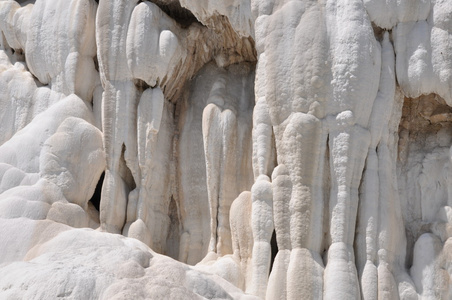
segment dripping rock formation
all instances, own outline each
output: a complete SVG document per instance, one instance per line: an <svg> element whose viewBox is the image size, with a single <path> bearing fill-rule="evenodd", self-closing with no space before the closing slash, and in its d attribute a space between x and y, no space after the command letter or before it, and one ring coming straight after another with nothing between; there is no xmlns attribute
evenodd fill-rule
<svg viewBox="0 0 452 300"><path fill-rule="evenodd" d="M446 0L97 0L0 0L0 299L369 299L452 299L452 1Z"/></svg>

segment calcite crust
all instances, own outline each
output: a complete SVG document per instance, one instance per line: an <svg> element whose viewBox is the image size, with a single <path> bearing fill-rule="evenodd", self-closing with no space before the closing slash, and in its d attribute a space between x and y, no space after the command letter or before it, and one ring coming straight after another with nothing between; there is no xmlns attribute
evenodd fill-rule
<svg viewBox="0 0 452 300"><path fill-rule="evenodd" d="M0 299L400 299L452 299L452 2L448 0L194 0L0 0Z"/></svg>

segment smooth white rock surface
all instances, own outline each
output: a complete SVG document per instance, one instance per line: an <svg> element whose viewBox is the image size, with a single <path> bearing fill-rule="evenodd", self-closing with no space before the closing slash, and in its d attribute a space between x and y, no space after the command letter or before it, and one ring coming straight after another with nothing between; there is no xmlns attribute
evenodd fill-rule
<svg viewBox="0 0 452 300"><path fill-rule="evenodd" d="M445 0L242 0L156 0L152 1L100 0L0 0L0 299L452 299L452 2Z"/></svg>

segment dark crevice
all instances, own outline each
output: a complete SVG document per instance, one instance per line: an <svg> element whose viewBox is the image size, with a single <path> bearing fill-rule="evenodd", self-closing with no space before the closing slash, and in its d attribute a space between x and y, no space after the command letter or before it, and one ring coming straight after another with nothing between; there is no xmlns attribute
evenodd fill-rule
<svg viewBox="0 0 452 300"><path fill-rule="evenodd" d="M15 1L22 5L23 6L30 4L34 4L35 2L35 0L17 0Z"/></svg>
<svg viewBox="0 0 452 300"><path fill-rule="evenodd" d="M277 245L276 234L275 230L274 229L271 239L271 259L270 270L269 274L271 273L274 261L277 254L279 250Z"/></svg>
<svg viewBox="0 0 452 300"><path fill-rule="evenodd" d="M149 86L145 81L138 79L135 78L134 81L134 83L136 87L140 92L144 92L146 89L150 88L150 84Z"/></svg>
<svg viewBox="0 0 452 300"><path fill-rule="evenodd" d="M374 23L372 21L372 30L373 28L375 38L380 42L384 41L383 40L383 36L386 31L385 29L378 26Z"/></svg>
<svg viewBox="0 0 452 300"><path fill-rule="evenodd" d="M93 58L95 69L98 73L99 71L99 64L97 55Z"/></svg>
<svg viewBox="0 0 452 300"><path fill-rule="evenodd" d="M123 143L122 147L122 151L119 163L119 174L126 184L128 189L127 193L135 189L136 187L136 183L133 175L131 170L129 168L125 159L126 146Z"/></svg>
<svg viewBox="0 0 452 300"><path fill-rule="evenodd" d="M325 152L324 156L325 160L324 165L323 185L324 187L324 200L325 198L323 212L324 216L329 216L330 212L330 200L329 202L330 196L331 183L330 154L330 138L329 133L326 138L325 147ZM322 243L323 253L321 253L323 260L325 266L327 263L327 256L328 250L331 244L330 227L330 219L327 217L323 217L323 239Z"/></svg>
<svg viewBox="0 0 452 300"><path fill-rule="evenodd" d="M97 210L99 211L100 209L101 194L102 188L103 183L105 175L105 172L103 172L100 177L98 183L97 183L95 191L89 202L91 202L96 209Z"/></svg>
<svg viewBox="0 0 452 300"><path fill-rule="evenodd" d="M177 260L179 255L179 250L180 228L180 223L179 210L175 199L171 195L170 205L169 203L168 213L170 220L166 242L166 249L165 254L170 257Z"/></svg>
<svg viewBox="0 0 452 300"><path fill-rule="evenodd" d="M25 63L25 55L23 50L21 49L11 49L13 54L14 54L15 59L17 62L21 62Z"/></svg>
<svg viewBox="0 0 452 300"><path fill-rule="evenodd" d="M170 17L178 23L182 28L186 28L190 26L193 22L199 23L197 19L189 9L183 8L177 0L167 1L169 0L153 0L149 1L157 5L164 12Z"/></svg>

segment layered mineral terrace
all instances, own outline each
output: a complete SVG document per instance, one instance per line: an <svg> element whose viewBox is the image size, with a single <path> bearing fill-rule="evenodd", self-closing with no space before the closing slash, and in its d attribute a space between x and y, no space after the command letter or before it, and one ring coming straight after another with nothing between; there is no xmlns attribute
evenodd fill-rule
<svg viewBox="0 0 452 300"><path fill-rule="evenodd" d="M0 299L452 299L452 0L38 0L18 1L0 0Z"/></svg>

